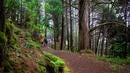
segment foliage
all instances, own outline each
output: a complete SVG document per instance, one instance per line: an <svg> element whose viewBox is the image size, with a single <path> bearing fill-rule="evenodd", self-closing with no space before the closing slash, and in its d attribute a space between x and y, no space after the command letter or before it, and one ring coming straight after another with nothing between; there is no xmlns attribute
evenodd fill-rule
<svg viewBox="0 0 130 73"><path fill-rule="evenodd" d="M9 9L8 10L16 8L17 9L20 4L20 0L5 0L5 4L6 2L5 6Z"/></svg>
<svg viewBox="0 0 130 73"><path fill-rule="evenodd" d="M127 46L126 42L121 42L123 43L114 43L112 49L111 50L114 55L114 56L118 56L122 58L123 58L123 56L125 52L125 49L128 48L124 46Z"/></svg>
<svg viewBox="0 0 130 73"><path fill-rule="evenodd" d="M58 15L60 14L60 16L63 12L62 3L60 0L46 0L45 9L47 13Z"/></svg>
<svg viewBox="0 0 130 73"><path fill-rule="evenodd" d="M49 26L50 22L49 24L49 20L53 20L53 26L51 23L52 27L53 31L54 29L54 34L58 37L60 33L60 28L62 20L61 20L63 12L63 6L61 0L46 0L45 7L45 16L46 14L45 19L45 26Z"/></svg>
<svg viewBox="0 0 130 73"><path fill-rule="evenodd" d="M44 62L42 60L38 60L37 64L38 63L40 65L44 66Z"/></svg>
<svg viewBox="0 0 130 73"><path fill-rule="evenodd" d="M125 65L130 64L130 57L128 57L125 59L123 59L119 57L109 57L103 56L105 57L96 57L100 60L101 60L109 62L112 64L115 64L124 65L127 64Z"/></svg>
<svg viewBox="0 0 130 73"><path fill-rule="evenodd" d="M6 21L6 33L8 40L8 45L10 46L16 43L16 37L14 35L14 29L15 25L12 23L11 19L8 19L8 21Z"/></svg>
<svg viewBox="0 0 130 73"><path fill-rule="evenodd" d="M38 73L45 73L46 72L46 68L44 66L45 63L41 60L40 59L37 63L39 64Z"/></svg>
<svg viewBox="0 0 130 73"><path fill-rule="evenodd" d="M12 68L13 62L13 61L9 59L11 58L8 58L6 59L2 62L3 69L4 68L2 72L3 73L5 72L10 73L14 73L13 66ZM7 71L4 71L5 70Z"/></svg>
<svg viewBox="0 0 130 73"><path fill-rule="evenodd" d="M23 46L27 48L32 48L30 49L35 48L40 48L40 44L39 43L35 41L35 42L30 39L28 39L30 40L25 42L24 41Z"/></svg>
<svg viewBox="0 0 130 73"><path fill-rule="evenodd" d="M130 64L130 57L128 57L125 59L123 59L119 57L109 57L103 56L101 57L101 56L96 58L99 60L106 61L110 63L112 69L115 70L123 69L124 67L122 66Z"/></svg>
<svg viewBox="0 0 130 73"><path fill-rule="evenodd" d="M126 43L115 43L113 49L114 52L123 52L123 50L122 45Z"/></svg>
<svg viewBox="0 0 130 73"><path fill-rule="evenodd" d="M26 48L33 48L35 46L30 42L25 42L24 45Z"/></svg>

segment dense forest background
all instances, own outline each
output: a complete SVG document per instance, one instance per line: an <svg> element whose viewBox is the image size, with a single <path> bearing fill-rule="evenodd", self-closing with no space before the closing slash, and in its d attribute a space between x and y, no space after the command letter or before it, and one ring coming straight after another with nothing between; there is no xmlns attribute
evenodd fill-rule
<svg viewBox="0 0 130 73"><path fill-rule="evenodd" d="M3 61L8 60L10 55L10 51L18 51L17 47L21 47L18 44L19 38L27 37L29 38L24 40L30 40L36 43L40 44L39 41L42 37L48 39L48 46L56 50L67 50L73 52L77 52L81 53L86 52L93 52L95 55L100 56L114 57L127 58L130 54L130 5L130 1L128 0L0 0L0 59L1 63L0 64L3 65ZM27 47L34 47L34 44L27 44ZM23 32L21 32L21 28Z"/></svg>

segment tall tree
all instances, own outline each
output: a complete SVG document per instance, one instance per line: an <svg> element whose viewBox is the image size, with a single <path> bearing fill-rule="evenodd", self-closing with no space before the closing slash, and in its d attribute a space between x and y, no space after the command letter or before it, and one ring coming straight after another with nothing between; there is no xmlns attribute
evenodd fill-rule
<svg viewBox="0 0 130 73"><path fill-rule="evenodd" d="M82 49L88 49L89 47L89 33L88 20L88 6L87 1L89 0L80 0L79 3L79 47L80 51Z"/></svg>
<svg viewBox="0 0 130 73"><path fill-rule="evenodd" d="M66 26L66 33L67 31L66 36L66 42L68 43L66 43L68 51L70 49L70 45L69 32L69 22L68 15L69 11L68 13L68 8L69 4L68 6L68 0L64 0L66 1L66 2L65 6L66 4L65 11L66 16L65 14Z"/></svg>
<svg viewBox="0 0 130 73"><path fill-rule="evenodd" d="M61 36L61 44L60 49L63 50L64 42L64 12L62 15L62 23ZM64 0L62 0L62 7L64 7ZM64 11L64 10L63 9L63 11Z"/></svg>
<svg viewBox="0 0 130 73"><path fill-rule="evenodd" d="M72 0L69 0L69 8L70 20L70 49L72 52L73 46L73 29L72 24L73 26L72 21L72 10L71 6Z"/></svg>

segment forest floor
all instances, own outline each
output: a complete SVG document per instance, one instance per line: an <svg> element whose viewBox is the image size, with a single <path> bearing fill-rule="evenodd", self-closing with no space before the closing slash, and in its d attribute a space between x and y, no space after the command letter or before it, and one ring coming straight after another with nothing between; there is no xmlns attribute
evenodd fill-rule
<svg viewBox="0 0 130 73"><path fill-rule="evenodd" d="M64 60L69 68L70 69L70 73L130 73L130 65L126 65L123 69L116 70L112 70L110 66L110 63L103 61L97 59L94 55L84 54L80 55L82 54L68 52L66 51L55 50L44 48L43 50L47 52L49 52L57 56L58 56Z"/></svg>

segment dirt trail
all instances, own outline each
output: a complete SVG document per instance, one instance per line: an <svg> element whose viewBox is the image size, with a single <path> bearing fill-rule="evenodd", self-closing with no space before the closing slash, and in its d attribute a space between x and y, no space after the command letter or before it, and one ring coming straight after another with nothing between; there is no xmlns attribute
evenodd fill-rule
<svg viewBox="0 0 130 73"><path fill-rule="evenodd" d="M63 59L65 60L63 61L65 61L67 65L70 69L71 70L70 73L125 73L127 72L123 72L119 71L121 72L111 70L109 64L101 61L96 60L96 59L97 58L84 55L81 55L76 53L72 53L68 52L55 50L49 49L44 49L44 51L46 51L56 55Z"/></svg>

